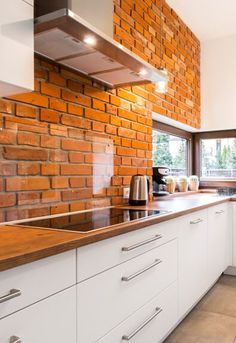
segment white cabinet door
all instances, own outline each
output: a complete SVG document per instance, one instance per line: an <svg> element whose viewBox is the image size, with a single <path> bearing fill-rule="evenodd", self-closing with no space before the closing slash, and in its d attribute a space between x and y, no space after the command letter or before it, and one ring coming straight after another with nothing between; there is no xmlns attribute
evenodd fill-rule
<svg viewBox="0 0 236 343"><path fill-rule="evenodd" d="M0 318L9 315L9 314L21 309L73 285L76 283L76 250L72 250L67 252L46 258L11 269L1 272L0 273L0 295L1 299L0 310ZM15 290L12 295L12 290ZM10 293L12 296L8 297Z"/></svg>
<svg viewBox="0 0 236 343"><path fill-rule="evenodd" d="M145 304L177 279L177 240L175 239L161 246L151 250L113 268L83 282L77 284L77 316L78 338L78 343L93 343L112 329Z"/></svg>
<svg viewBox="0 0 236 343"><path fill-rule="evenodd" d="M206 280L207 274L207 211L200 211L181 218L178 225L182 228L180 233L179 246L179 286L180 308L180 317L182 317L198 300L204 293L207 288L207 284Z"/></svg>
<svg viewBox="0 0 236 343"><path fill-rule="evenodd" d="M0 59L0 97L6 96L33 90L34 86L34 70L33 66L34 62L33 33L33 7L27 2L20 0L0 0L0 44L1 48Z"/></svg>
<svg viewBox="0 0 236 343"><path fill-rule="evenodd" d="M174 326L177 322L177 283L174 283L149 302L108 334L98 341L98 343L124 343L129 341L133 343L158 343L163 341L163 339Z"/></svg>
<svg viewBox="0 0 236 343"><path fill-rule="evenodd" d="M22 343L76 343L76 306L75 302L76 294L76 288L74 285L73 287L37 303L27 308L0 320L0 339L1 343L8 343L12 340L14 343L13 337L18 337Z"/></svg>
<svg viewBox="0 0 236 343"><path fill-rule="evenodd" d="M228 220L228 204L221 204L216 206L215 206L208 209L208 232L207 255L207 262L208 272L207 270L209 286L212 285L226 268L228 263L227 258L227 241L229 236L227 232L231 229Z"/></svg>

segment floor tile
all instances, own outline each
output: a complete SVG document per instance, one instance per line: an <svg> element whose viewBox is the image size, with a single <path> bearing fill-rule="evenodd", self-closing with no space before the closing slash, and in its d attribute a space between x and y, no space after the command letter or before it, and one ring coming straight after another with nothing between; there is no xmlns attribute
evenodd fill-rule
<svg viewBox="0 0 236 343"><path fill-rule="evenodd" d="M165 343L236 343L236 277L227 276L223 276L194 309L190 313L184 320L165 341Z"/></svg>
<svg viewBox="0 0 236 343"><path fill-rule="evenodd" d="M212 289L202 300L197 306L198 311L199 310L223 314L236 318L236 277L223 277Z"/></svg>

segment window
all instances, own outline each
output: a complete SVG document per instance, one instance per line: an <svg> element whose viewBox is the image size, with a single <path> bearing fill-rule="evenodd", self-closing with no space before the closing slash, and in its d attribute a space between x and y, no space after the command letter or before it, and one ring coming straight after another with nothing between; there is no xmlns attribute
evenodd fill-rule
<svg viewBox="0 0 236 343"><path fill-rule="evenodd" d="M236 138L230 137L232 138L220 138L200 139L200 175L202 180L207 179L219 180L222 179L236 179Z"/></svg>
<svg viewBox="0 0 236 343"><path fill-rule="evenodd" d="M183 175L189 175L189 147L190 139L169 132L156 129L155 130L155 126L160 127L160 124L161 123L157 123L154 127L153 134L153 166L164 166L170 168L170 175L176 176ZM161 126L165 126L163 123Z"/></svg>

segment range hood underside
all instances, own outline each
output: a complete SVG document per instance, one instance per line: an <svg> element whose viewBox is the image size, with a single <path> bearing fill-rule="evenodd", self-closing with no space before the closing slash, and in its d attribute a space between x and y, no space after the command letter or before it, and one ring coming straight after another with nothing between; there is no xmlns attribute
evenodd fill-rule
<svg viewBox="0 0 236 343"><path fill-rule="evenodd" d="M154 83L161 80L166 80L161 72L132 53L127 49L104 34L95 28L83 19L67 9L63 9L58 11L45 15L36 19L35 28L35 50L38 54L42 55L63 65L78 71L111 88L134 84ZM96 43L93 47L84 43L85 37L93 37Z"/></svg>

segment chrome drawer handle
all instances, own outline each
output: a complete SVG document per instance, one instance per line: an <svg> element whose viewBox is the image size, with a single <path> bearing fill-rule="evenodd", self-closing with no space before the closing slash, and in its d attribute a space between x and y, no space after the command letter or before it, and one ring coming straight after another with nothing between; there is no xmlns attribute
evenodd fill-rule
<svg viewBox="0 0 236 343"><path fill-rule="evenodd" d="M225 212L224 210L218 210L220 211L216 211L215 214L221 214Z"/></svg>
<svg viewBox="0 0 236 343"><path fill-rule="evenodd" d="M122 247L122 251L130 251L142 246L155 241L161 239L162 237L161 235L157 234L157 235L151 238L146 240L139 243L137 243L128 247Z"/></svg>
<svg viewBox="0 0 236 343"><path fill-rule="evenodd" d="M131 280L135 278L145 272L156 266L162 262L160 259L156 259L155 262L139 271L127 277L122 277L121 281L126 281L126 282Z"/></svg>
<svg viewBox="0 0 236 343"><path fill-rule="evenodd" d="M189 224L197 224L204 221L202 220L204 219L199 219L201 218L197 219L189 222L191 223Z"/></svg>
<svg viewBox="0 0 236 343"><path fill-rule="evenodd" d="M21 295L21 291L17 289L11 289L7 295L3 296L0 297L0 303L4 303L5 302Z"/></svg>
<svg viewBox="0 0 236 343"><path fill-rule="evenodd" d="M12 336L10 339L10 343L21 343L22 342L20 338L16 336Z"/></svg>
<svg viewBox="0 0 236 343"><path fill-rule="evenodd" d="M129 335L124 335L122 336L122 340L129 341L140 331L149 323L159 314L163 311L162 310L161 308L156 308L155 313L148 318L139 326Z"/></svg>

